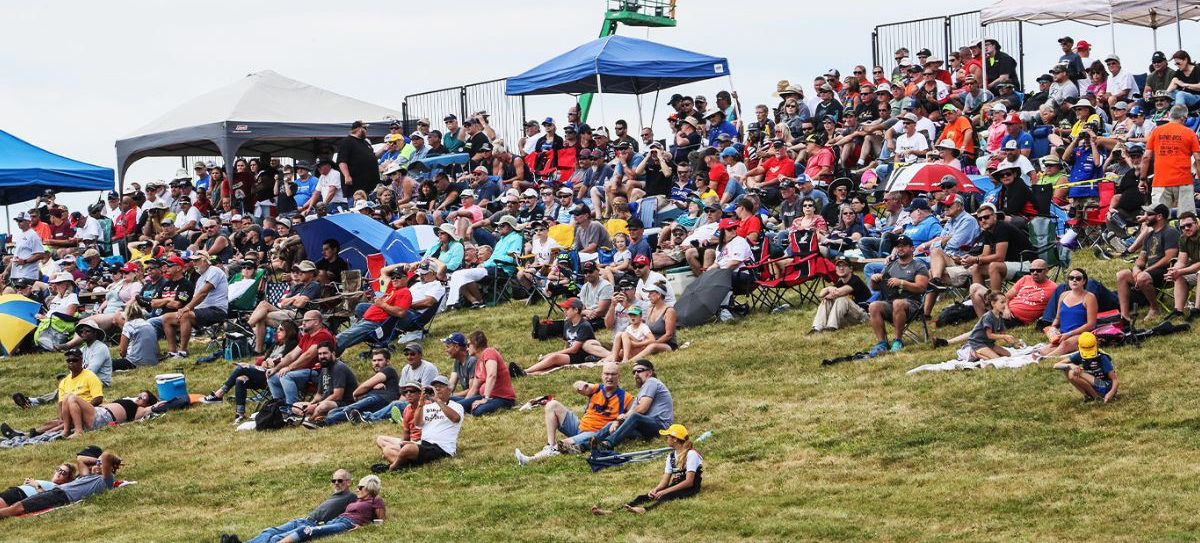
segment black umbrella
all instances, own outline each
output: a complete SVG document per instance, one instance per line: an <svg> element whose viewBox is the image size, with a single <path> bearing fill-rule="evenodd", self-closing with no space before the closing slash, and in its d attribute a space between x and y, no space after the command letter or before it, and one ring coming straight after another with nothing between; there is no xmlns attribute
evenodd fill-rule
<svg viewBox="0 0 1200 543"><path fill-rule="evenodd" d="M726 269L715 269L704 272L693 282L687 286L675 305L677 316L677 326L682 327L696 326L712 321L720 310L722 304L732 290L732 281L733 271Z"/></svg>

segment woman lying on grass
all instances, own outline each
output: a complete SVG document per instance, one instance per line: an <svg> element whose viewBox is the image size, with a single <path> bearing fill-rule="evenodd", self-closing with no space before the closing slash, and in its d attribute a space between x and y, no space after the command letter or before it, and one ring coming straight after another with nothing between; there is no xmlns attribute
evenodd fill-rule
<svg viewBox="0 0 1200 543"><path fill-rule="evenodd" d="M381 479L374 475L369 475L362 478L359 482L356 493L356 500L347 505L344 513L320 526L308 526L295 530L278 540L282 543L293 543L326 537L346 532L376 521L382 522L386 517L386 507L383 499L378 496L381 489Z"/></svg>
<svg viewBox="0 0 1200 543"><path fill-rule="evenodd" d="M700 492L702 477L702 457L695 449L689 438L688 430L682 425L674 424L667 429L659 431L660 435L666 436L667 443L673 450L666 459L664 474L657 486L645 494L636 497L623 507L630 512L642 514L666 501L694 496ZM606 515L612 512L594 505L590 511L596 515Z"/></svg>
<svg viewBox="0 0 1200 543"><path fill-rule="evenodd" d="M133 399L124 398L111 403L95 406L82 398L73 394L68 394L64 397L62 409L69 413L69 418L64 416L62 435L69 439L75 438L84 432L102 429L110 425L138 420L149 414L152 408L158 401L154 394L147 390L143 390Z"/></svg>
<svg viewBox="0 0 1200 543"><path fill-rule="evenodd" d="M50 480L38 480L28 477L24 481L22 485L10 487L0 493L0 508L17 503L29 497L51 490L61 485L74 480L77 466L69 463L64 463L56 466L54 474Z"/></svg>

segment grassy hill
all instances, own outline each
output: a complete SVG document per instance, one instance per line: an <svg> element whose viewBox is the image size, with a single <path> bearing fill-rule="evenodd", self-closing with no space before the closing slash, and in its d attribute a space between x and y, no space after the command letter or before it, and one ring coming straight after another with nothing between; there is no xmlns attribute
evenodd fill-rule
<svg viewBox="0 0 1200 543"><path fill-rule="evenodd" d="M462 540L495 541L579 541L1016 540L1072 541L1105 538L1136 540L1194 539L1200 530L1195 443L1200 423L1194 353L1200 344L1193 332L1113 351L1122 382L1121 397L1112 405L1080 404L1080 398L1047 362L1022 369L904 375L912 366L951 358L953 352L921 345L875 360L820 367L820 359L865 349L874 342L867 327L808 337L812 307L776 314L755 314L740 322L680 331L691 348L655 358L660 377L674 392L677 419L695 431L714 430L714 437L698 446L706 461L704 491L697 499L667 504L643 517L623 513L598 519L586 512L591 505L615 506L652 487L661 473L659 460L591 473L581 458L559 458L522 468L512 458L513 449L538 450L544 435L541 409L465 421L456 459L382 478L390 520L332 541ZM231 404L173 412L161 419L92 433L86 439L0 451L0 485L12 485L27 476L47 477L53 466L90 442L115 451L127 460L121 476L142 483L37 518L0 521L1 541L215 541L223 531L249 537L262 528L305 514L330 492L329 474L341 466L360 478L377 459L373 435L397 433L395 425L341 426L314 431L299 428L270 433L233 432ZM426 340L427 357L446 372L450 365L436 340L452 331L485 330L507 359L524 365L559 344L529 340L529 315L546 309L513 304L479 311L459 311L437 318L434 337ZM60 355L39 355L0 360L0 419L24 429L51 416L48 407L17 411L7 395L48 391L63 366ZM583 399L569 390L572 380L598 380L598 367L516 380L520 400L552 393L579 411ZM177 369L171 364L116 375L110 398L152 387L153 375ZM182 367L192 392L208 392L225 379L228 363ZM1087 267L1110 279L1118 266L1087 260ZM361 376L369 370L355 348L347 358ZM632 375L623 367L622 385L634 389ZM1028 326L1017 337L1039 339Z"/></svg>

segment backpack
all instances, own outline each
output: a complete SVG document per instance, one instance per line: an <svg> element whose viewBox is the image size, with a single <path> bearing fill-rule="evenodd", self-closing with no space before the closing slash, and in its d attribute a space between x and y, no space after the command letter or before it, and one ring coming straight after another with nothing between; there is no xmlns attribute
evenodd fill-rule
<svg viewBox="0 0 1200 543"><path fill-rule="evenodd" d="M977 318L974 309L960 302L952 304L941 311L938 316L935 323L938 328L969 321Z"/></svg>
<svg viewBox="0 0 1200 543"><path fill-rule="evenodd" d="M277 399L273 399L264 403L254 417L255 425L255 429L261 431L278 429L286 427L285 410L289 408L285 401Z"/></svg>

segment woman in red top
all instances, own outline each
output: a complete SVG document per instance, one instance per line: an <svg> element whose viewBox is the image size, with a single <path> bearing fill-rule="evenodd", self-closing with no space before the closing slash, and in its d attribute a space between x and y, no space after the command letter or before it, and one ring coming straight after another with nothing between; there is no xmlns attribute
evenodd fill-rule
<svg viewBox="0 0 1200 543"><path fill-rule="evenodd" d="M471 415L478 417L503 409L510 409L514 406L516 398L507 365L500 354L496 349L488 347L487 338L482 331L476 330L468 336L468 353L477 358L472 388L478 387L478 391L457 402Z"/></svg>
<svg viewBox="0 0 1200 543"><path fill-rule="evenodd" d="M757 209L757 200L752 197L746 197L739 201L735 211L738 218L738 226L736 231L737 235L744 238L753 246L761 238L763 226L761 220L756 213Z"/></svg>

